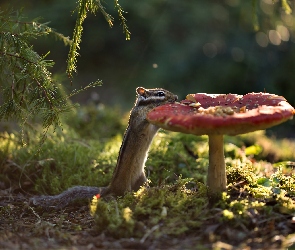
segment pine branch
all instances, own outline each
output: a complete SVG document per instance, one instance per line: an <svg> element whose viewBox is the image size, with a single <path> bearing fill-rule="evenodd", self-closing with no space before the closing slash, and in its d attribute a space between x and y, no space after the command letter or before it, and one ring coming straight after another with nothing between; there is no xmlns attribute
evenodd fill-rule
<svg viewBox="0 0 295 250"><path fill-rule="evenodd" d="M282 7L286 14L291 14L292 12L292 10L288 2L286 1L288 0L281 0L282 4Z"/></svg>
<svg viewBox="0 0 295 250"><path fill-rule="evenodd" d="M44 141L49 127L53 126L54 129L61 125L61 115L72 110L74 106L68 99L76 93L67 95L59 89L58 85L53 81L51 72L48 70L55 64L50 60L45 60L48 53L44 56L40 56L33 48L30 44L30 39L45 35L53 34L59 36L65 43L69 43L69 39L64 37L63 35L54 31L45 24L41 24L35 21L27 22L23 21L23 17L19 12L9 11L5 13L0 11L0 85L1 89L0 94L0 121L14 119L20 123L22 134L24 134L24 126L32 120L41 119L43 130L43 134L39 141L41 145ZM96 82L93 86L98 86Z"/></svg>
<svg viewBox="0 0 295 250"><path fill-rule="evenodd" d="M62 34L57 32L53 29L49 27L48 28L48 23L39 23L37 18L33 21L28 22L17 20L12 20L10 15L8 18L1 18L0 21L4 27L5 23L8 25L8 23L14 24L18 24L18 25L23 27L24 31L20 35L25 36L27 36L31 38L37 36L42 36L50 34L54 35L58 39L63 41L65 45L70 45L71 41L69 37L66 37ZM11 33L14 35L19 35L18 33ZM18 17L21 18L21 16ZM1 16L1 11L0 14Z"/></svg>
<svg viewBox="0 0 295 250"><path fill-rule="evenodd" d="M82 36L83 26L82 26L84 21L87 16L87 4L88 0L78 0L78 4L77 13L78 11L75 27L74 29L72 42L68 56L67 65L67 72L69 77L72 77L72 72L77 72L76 68L77 56L79 55L77 51L80 49L79 44L80 46Z"/></svg>
<svg viewBox="0 0 295 250"><path fill-rule="evenodd" d="M96 0L95 2L96 2L98 8L105 18L110 27L114 26L113 25L114 18L109 14L105 11L105 7L102 5L100 0Z"/></svg>
<svg viewBox="0 0 295 250"><path fill-rule="evenodd" d="M260 27L259 26L258 16L257 11L257 0L252 0L252 17L253 27L254 31L258 31Z"/></svg>
<svg viewBox="0 0 295 250"><path fill-rule="evenodd" d="M7 52L0 51L0 54L4 56L9 56L17 58L25 61L29 63L37 65L38 64L34 62L29 60L28 59L23 57L18 54L14 54Z"/></svg>
<svg viewBox="0 0 295 250"><path fill-rule="evenodd" d="M128 28L126 21L127 21L125 17L123 15L124 12L118 1L119 0L114 0L115 4L115 8L117 8L118 14L121 21L121 23L123 27L123 33L125 33L126 40L130 40L130 36L131 34Z"/></svg>
<svg viewBox="0 0 295 250"><path fill-rule="evenodd" d="M99 10L102 14L111 28L113 25L113 17L105 11L105 7L102 5L100 0L79 0L78 5L76 9L77 15L76 23L74 28L72 41L69 52L67 62L67 73L69 78L72 78L74 72L77 72L76 64L77 62L77 58L79 55L78 51L80 48L81 39L83 30L83 24L86 18L89 11L94 14ZM130 40L130 33L127 25L126 20L123 15L124 12L121 6L119 5L118 0L115 0L115 8L117 8L118 14L121 21L126 38L126 40Z"/></svg>

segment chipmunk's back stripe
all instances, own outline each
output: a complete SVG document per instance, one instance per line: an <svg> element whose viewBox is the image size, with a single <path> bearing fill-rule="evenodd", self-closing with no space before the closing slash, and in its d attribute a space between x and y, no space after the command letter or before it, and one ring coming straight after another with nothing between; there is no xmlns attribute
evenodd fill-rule
<svg viewBox="0 0 295 250"><path fill-rule="evenodd" d="M150 104L161 103L162 103L164 99L165 101L165 96L157 97L159 96L152 96L145 98L142 96L141 95L138 99L137 106L146 106Z"/></svg>

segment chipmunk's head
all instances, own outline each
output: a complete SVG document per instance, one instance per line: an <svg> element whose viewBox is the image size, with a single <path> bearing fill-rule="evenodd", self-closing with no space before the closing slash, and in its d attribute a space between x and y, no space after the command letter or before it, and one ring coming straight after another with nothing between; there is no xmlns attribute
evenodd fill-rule
<svg viewBox="0 0 295 250"><path fill-rule="evenodd" d="M142 87L138 87L136 90L138 96L135 105L138 106L151 106L151 108L167 103L174 102L178 99L178 96L164 89L160 88L150 89L146 89Z"/></svg>

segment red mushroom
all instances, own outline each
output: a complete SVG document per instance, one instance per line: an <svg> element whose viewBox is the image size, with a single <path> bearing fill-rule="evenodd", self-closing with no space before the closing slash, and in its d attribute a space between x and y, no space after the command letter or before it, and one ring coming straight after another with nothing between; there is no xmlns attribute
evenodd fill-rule
<svg viewBox="0 0 295 250"><path fill-rule="evenodd" d="M191 94L187 96L187 99L179 103L169 104L157 107L148 113L147 118L150 122L164 129L173 131L199 135L207 134L209 138L209 165L207 179L207 183L211 196L220 195L222 191L226 191L226 177L224 156L223 143L223 134L234 135L265 129L281 123L292 118L295 113L294 108L288 103L284 97L266 93L250 93L243 96L234 94L208 94L202 93L200 94Z"/></svg>

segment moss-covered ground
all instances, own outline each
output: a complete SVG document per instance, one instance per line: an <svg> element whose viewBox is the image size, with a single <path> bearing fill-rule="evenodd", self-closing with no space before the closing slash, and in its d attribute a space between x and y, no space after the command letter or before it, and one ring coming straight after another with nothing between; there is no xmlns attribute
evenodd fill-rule
<svg viewBox="0 0 295 250"><path fill-rule="evenodd" d="M49 131L47 139L40 149L38 132L40 128L34 127L21 134L14 132L1 132L0 140L0 249L130 249L260 249L295 248L295 177L293 168L295 167L295 142L289 139L268 138L263 131L232 137L224 136L227 171L228 189L219 202L213 205L208 202L207 189L205 185L208 162L208 145L206 136L197 137L190 135L160 131L154 140L146 166L146 173L150 181L149 188L144 187L135 193L128 193L123 197L108 200L94 199L87 205L76 203L62 210L43 209L31 206L27 201L32 195L47 194L57 194L74 185L106 186L110 180L129 115L121 116L119 110L100 106L81 107L77 112L71 114L65 119L63 129Z"/></svg>

